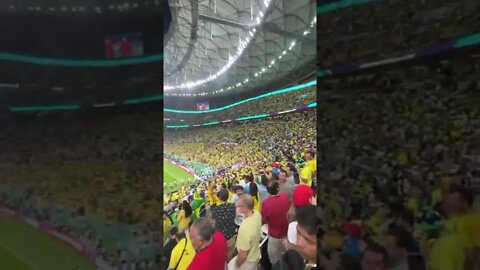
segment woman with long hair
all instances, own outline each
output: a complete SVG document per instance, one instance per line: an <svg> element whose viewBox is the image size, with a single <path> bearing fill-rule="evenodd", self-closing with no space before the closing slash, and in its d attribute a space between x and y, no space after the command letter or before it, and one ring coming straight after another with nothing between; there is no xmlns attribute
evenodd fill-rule
<svg viewBox="0 0 480 270"><path fill-rule="evenodd" d="M251 195L254 200L254 210L260 211L260 206L261 206L260 202L260 198L258 188L256 183L252 182L249 185L250 190L249 194Z"/></svg>
<svg viewBox="0 0 480 270"><path fill-rule="evenodd" d="M192 216L192 208L188 202L189 201L184 200L182 203L180 212L179 212L177 216L178 224L178 228L181 233L187 229L188 229L190 222L191 224Z"/></svg>

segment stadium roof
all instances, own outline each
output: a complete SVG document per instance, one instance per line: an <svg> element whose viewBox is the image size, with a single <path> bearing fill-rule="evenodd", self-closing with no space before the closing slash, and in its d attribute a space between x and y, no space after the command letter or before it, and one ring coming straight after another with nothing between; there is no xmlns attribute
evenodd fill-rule
<svg viewBox="0 0 480 270"><path fill-rule="evenodd" d="M227 93L251 90L279 81L286 86L315 73L316 43L316 1L310 0L284 1L256 0L170 0L172 11L173 21L164 50L164 88L166 96L197 96ZM294 76L289 75L294 72Z"/></svg>

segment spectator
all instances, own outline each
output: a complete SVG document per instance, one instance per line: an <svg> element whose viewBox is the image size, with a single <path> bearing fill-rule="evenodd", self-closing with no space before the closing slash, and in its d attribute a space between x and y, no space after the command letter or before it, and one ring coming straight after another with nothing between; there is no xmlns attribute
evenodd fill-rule
<svg viewBox="0 0 480 270"><path fill-rule="evenodd" d="M189 201L183 201L181 209L179 213L178 214L177 219L179 223L179 231L183 231L187 230L192 220L192 208L188 202Z"/></svg>
<svg viewBox="0 0 480 270"><path fill-rule="evenodd" d="M232 203L236 205L236 204L238 200L239 196L243 195L244 190L242 186L240 185L238 185L234 187L234 191L235 193L233 194L231 199Z"/></svg>
<svg viewBox="0 0 480 270"><path fill-rule="evenodd" d="M316 264L317 260L317 234L322 234L321 225L321 221L318 215L316 206L311 205L307 205L298 209L296 213L297 225L297 244L301 251L302 255L307 262L311 264Z"/></svg>
<svg viewBox="0 0 480 270"><path fill-rule="evenodd" d="M261 205L260 197L258 189L257 184L253 182L252 181L249 185L249 193L252 198L254 201L254 208L256 211L260 211Z"/></svg>
<svg viewBox="0 0 480 270"><path fill-rule="evenodd" d="M239 270L250 270L257 269L260 257L260 246L259 248L262 221L260 213L254 209L254 198L249 195L242 195L239 199L237 206L238 211L243 214L245 218L241 224L238 232L237 241L237 248L238 254L236 262L236 265Z"/></svg>
<svg viewBox="0 0 480 270"><path fill-rule="evenodd" d="M176 239L177 243L173 249L170 258L168 266L169 270L186 270L194 258L195 254L195 251L193 247L192 242L188 237L186 237L184 232L180 232L176 234Z"/></svg>
<svg viewBox="0 0 480 270"><path fill-rule="evenodd" d="M287 171L281 169L279 173L279 181L278 179L279 184L280 192L283 192L287 194L290 200L292 197L292 195L294 188L291 182L292 181L288 181L288 176L289 178Z"/></svg>
<svg viewBox="0 0 480 270"><path fill-rule="evenodd" d="M236 212L236 208L234 204L228 202L228 191L225 189L221 189L218 193L218 197L220 200L220 204L214 205L211 208L212 218L215 220L216 230L222 232L227 240L228 253L227 254L227 261L233 258L235 254L235 242L236 226L235 222Z"/></svg>
<svg viewBox="0 0 480 270"><path fill-rule="evenodd" d="M166 261L166 265L171 265L169 264L171 256L173 249L174 249L178 242L178 238L177 236L178 232L178 228L176 227L172 227L170 231L168 236L167 241L164 242L164 251L163 253L165 258L164 261Z"/></svg>
<svg viewBox="0 0 480 270"><path fill-rule="evenodd" d="M443 208L444 212L448 218L447 227L451 230L456 232L460 238L464 248L467 252L467 256L468 264L472 265L480 265L480 262L478 258L480 255L480 232L478 228L480 225L480 215L472 210L474 196L471 190L458 185L451 185L451 186L443 201Z"/></svg>
<svg viewBox="0 0 480 270"><path fill-rule="evenodd" d="M263 220L268 226L268 256L272 265L273 265L280 259L282 254L285 250L283 243L287 236L288 226L287 214L290 208L291 204L287 194L285 193L279 193L279 185L277 181L273 181L268 184L267 188L270 195L266 200L262 202L262 209L261 213Z"/></svg>
<svg viewBox="0 0 480 270"><path fill-rule="evenodd" d="M413 253L415 248L415 244L412 237L409 232L402 228L397 227L390 230L387 234L386 242L385 246L389 257L391 262L391 270L425 270L425 263L421 258L419 253Z"/></svg>
<svg viewBox="0 0 480 270"><path fill-rule="evenodd" d="M226 265L227 255L227 242L223 233L215 230L214 221L204 218L200 218L195 221L190 228L190 232L189 232L193 247L196 252L196 254L187 270L201 270L205 269L220 270L224 270Z"/></svg>

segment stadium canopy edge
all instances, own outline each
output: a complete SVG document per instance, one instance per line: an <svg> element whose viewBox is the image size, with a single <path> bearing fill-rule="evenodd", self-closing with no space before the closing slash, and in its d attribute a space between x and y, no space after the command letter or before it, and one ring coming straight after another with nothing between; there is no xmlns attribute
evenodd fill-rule
<svg viewBox="0 0 480 270"><path fill-rule="evenodd" d="M260 99L275 95L303 89L317 84L317 80L314 80L309 82L302 84L286 88L277 90L264 94L243 100L234 103L218 108L207 110L198 111L192 110L177 110L165 108L162 111L172 113L189 114L200 114L216 112L221 111L240 105L251 101Z"/></svg>

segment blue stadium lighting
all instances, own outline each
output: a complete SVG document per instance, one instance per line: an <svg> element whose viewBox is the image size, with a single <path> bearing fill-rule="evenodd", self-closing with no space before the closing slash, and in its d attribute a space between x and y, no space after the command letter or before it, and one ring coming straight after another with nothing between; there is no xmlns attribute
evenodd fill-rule
<svg viewBox="0 0 480 270"><path fill-rule="evenodd" d="M46 111L54 111L69 110L73 110L80 109L81 106L76 104L71 104L73 105L55 105L35 106L25 106L11 107L8 109L12 112L27 112Z"/></svg>
<svg viewBox="0 0 480 270"><path fill-rule="evenodd" d="M205 126L220 124L219 123L218 121L217 121L215 122L209 122L202 125Z"/></svg>
<svg viewBox="0 0 480 270"><path fill-rule="evenodd" d="M278 90L247 99L227 105L223 107L207 110L198 111L194 110L176 110L172 109L164 108L164 112L176 113L187 114L199 114L216 112L221 111L252 101L268 97L275 95L299 90L312 86L316 85L316 80L314 80L307 83L302 84L283 89Z"/></svg>
<svg viewBox="0 0 480 270"><path fill-rule="evenodd" d="M246 117L242 117L235 120L239 121L249 120L256 119L264 118L268 117L268 114L257 114L259 115L248 116Z"/></svg>
<svg viewBox="0 0 480 270"><path fill-rule="evenodd" d="M3 60L16 62L20 62L32 64L53 66L74 67L113 67L129 65L145 64L157 62L161 62L163 59L163 54L150 55L146 56L135 57L116 59L107 59L109 60L101 59L96 60L90 59L81 60L79 59L64 59L41 57L35 56L21 55L9 53L0 53L0 60Z"/></svg>
<svg viewBox="0 0 480 270"><path fill-rule="evenodd" d="M130 105L144 103L163 100L163 95L154 95L152 96L143 97L137 98L129 99L123 102L125 103L123 104Z"/></svg>
<svg viewBox="0 0 480 270"><path fill-rule="evenodd" d="M322 5L317 6L317 14L323 14L328 13L344 8L348 8L357 5L361 5L380 1L382 0L342 0L334 2L328 4Z"/></svg>
<svg viewBox="0 0 480 270"><path fill-rule="evenodd" d="M187 128L190 126L188 125L172 125L168 126L165 127L169 128Z"/></svg>
<svg viewBox="0 0 480 270"><path fill-rule="evenodd" d="M277 113L279 114L274 113L266 114L262 114L250 116L243 117L236 119L236 121L240 121L256 119L264 118L268 117L292 112L297 111L297 109L292 109L285 111ZM220 122L216 121L218 122L210 122L203 124L195 124L191 126L195 127L205 126L219 124ZM189 126L187 125L184 125L180 126L167 126L167 128L184 128ZM312 108L317 106L317 102L315 102L308 105L307 104L307 108ZM232 120L223 120L225 121L221 121L221 123L228 123L234 121Z"/></svg>

